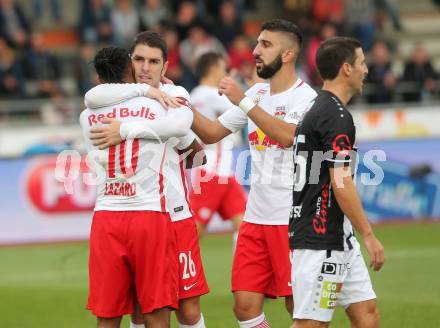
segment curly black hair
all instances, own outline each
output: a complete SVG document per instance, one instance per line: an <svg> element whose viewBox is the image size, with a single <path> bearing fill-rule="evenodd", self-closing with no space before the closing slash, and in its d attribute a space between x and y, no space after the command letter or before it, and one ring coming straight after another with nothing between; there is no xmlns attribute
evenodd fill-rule
<svg viewBox="0 0 440 328"><path fill-rule="evenodd" d="M111 47L105 47L98 51L94 59L93 63L96 71L102 81L106 83L122 83L127 73L128 66L130 61L129 51L123 48L110 46Z"/></svg>

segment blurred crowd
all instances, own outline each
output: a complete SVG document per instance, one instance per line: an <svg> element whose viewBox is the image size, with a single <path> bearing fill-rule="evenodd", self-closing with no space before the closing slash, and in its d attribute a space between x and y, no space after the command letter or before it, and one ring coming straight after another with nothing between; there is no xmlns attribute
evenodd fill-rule
<svg viewBox="0 0 440 328"><path fill-rule="evenodd" d="M138 32L147 29L157 30L162 33L169 47L169 62L167 77L190 90L196 85L195 67L198 57L209 51L215 51L224 55L228 60L230 70L242 84L244 88L255 82L254 58L251 52L255 43L255 35L250 35L243 20L246 14L256 10L256 0L201 0L185 1L171 0L167 1L155 0L81 0L76 31L78 39L74 60L69 62L72 67L69 78L75 80L73 95L81 95L98 82L90 63L98 47L110 44L127 47ZM282 13L297 23L303 29L306 41L298 64L303 78L318 87L320 83L314 59L321 40L337 35L351 35L360 39L368 56L369 73L364 101L370 103L387 103L395 101L415 102L438 96L439 84L439 73L435 71L430 57L422 43L415 44L411 57L404 58L403 73L396 74L393 63L396 45L376 38L388 17L396 31L402 31L397 2L389 0L279 0L273 4L283 9ZM61 99L67 92L60 81L65 71L62 51L55 53L45 43L44 33L34 27L44 11L49 11L53 21L53 29L63 22L63 11L59 0L32 0L32 17L28 17L18 1L10 0L0 0L0 99L49 98L53 100Z"/></svg>

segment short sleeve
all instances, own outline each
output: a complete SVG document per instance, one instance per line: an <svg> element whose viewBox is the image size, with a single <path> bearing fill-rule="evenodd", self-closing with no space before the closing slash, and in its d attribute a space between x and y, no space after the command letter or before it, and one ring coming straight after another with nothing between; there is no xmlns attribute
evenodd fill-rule
<svg viewBox="0 0 440 328"><path fill-rule="evenodd" d="M347 111L341 112L337 110L330 110L337 115L328 114L324 117L318 120L317 127L323 145L324 157L326 162L329 167L341 166L348 166L355 157L356 152L354 148L355 138L355 130L353 121L351 116Z"/></svg>
<svg viewBox="0 0 440 328"><path fill-rule="evenodd" d="M238 107L237 106L233 106L227 111L218 118L218 119L222 125L233 133L237 132L238 131L246 126L248 122L248 118L246 114Z"/></svg>
<svg viewBox="0 0 440 328"><path fill-rule="evenodd" d="M183 137L179 138L178 139L179 143L176 145L176 149L181 150L183 150L189 147L193 142L196 138L195 134L191 131L188 134Z"/></svg>

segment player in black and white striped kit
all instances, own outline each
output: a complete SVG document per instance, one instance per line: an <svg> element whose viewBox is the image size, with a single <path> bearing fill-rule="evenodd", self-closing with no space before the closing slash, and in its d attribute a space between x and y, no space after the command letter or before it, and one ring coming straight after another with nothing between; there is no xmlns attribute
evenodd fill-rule
<svg viewBox="0 0 440 328"><path fill-rule="evenodd" d="M368 71L361 45L356 39L336 37L322 43L317 54L317 66L324 81L323 89L296 129L293 202L289 225L289 236L290 246L293 251L292 260L292 285L294 301L294 320L293 328L328 327L336 305L344 306L354 328L379 327L379 314L376 304L376 296L373 290L367 268L360 252L360 246L354 235L352 224L362 238L371 260L371 265L376 272L384 264L384 249L375 236L364 212L352 178L353 166L356 161L355 142L355 128L351 114L345 107L354 94L361 92L364 79Z"/></svg>

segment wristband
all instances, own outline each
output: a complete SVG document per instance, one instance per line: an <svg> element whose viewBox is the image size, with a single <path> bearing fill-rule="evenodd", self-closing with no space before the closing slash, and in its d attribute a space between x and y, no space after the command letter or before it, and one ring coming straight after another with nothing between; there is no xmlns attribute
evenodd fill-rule
<svg viewBox="0 0 440 328"><path fill-rule="evenodd" d="M256 106L256 105L253 100L248 97L245 96L240 102L238 106L245 114L249 114L247 113Z"/></svg>

